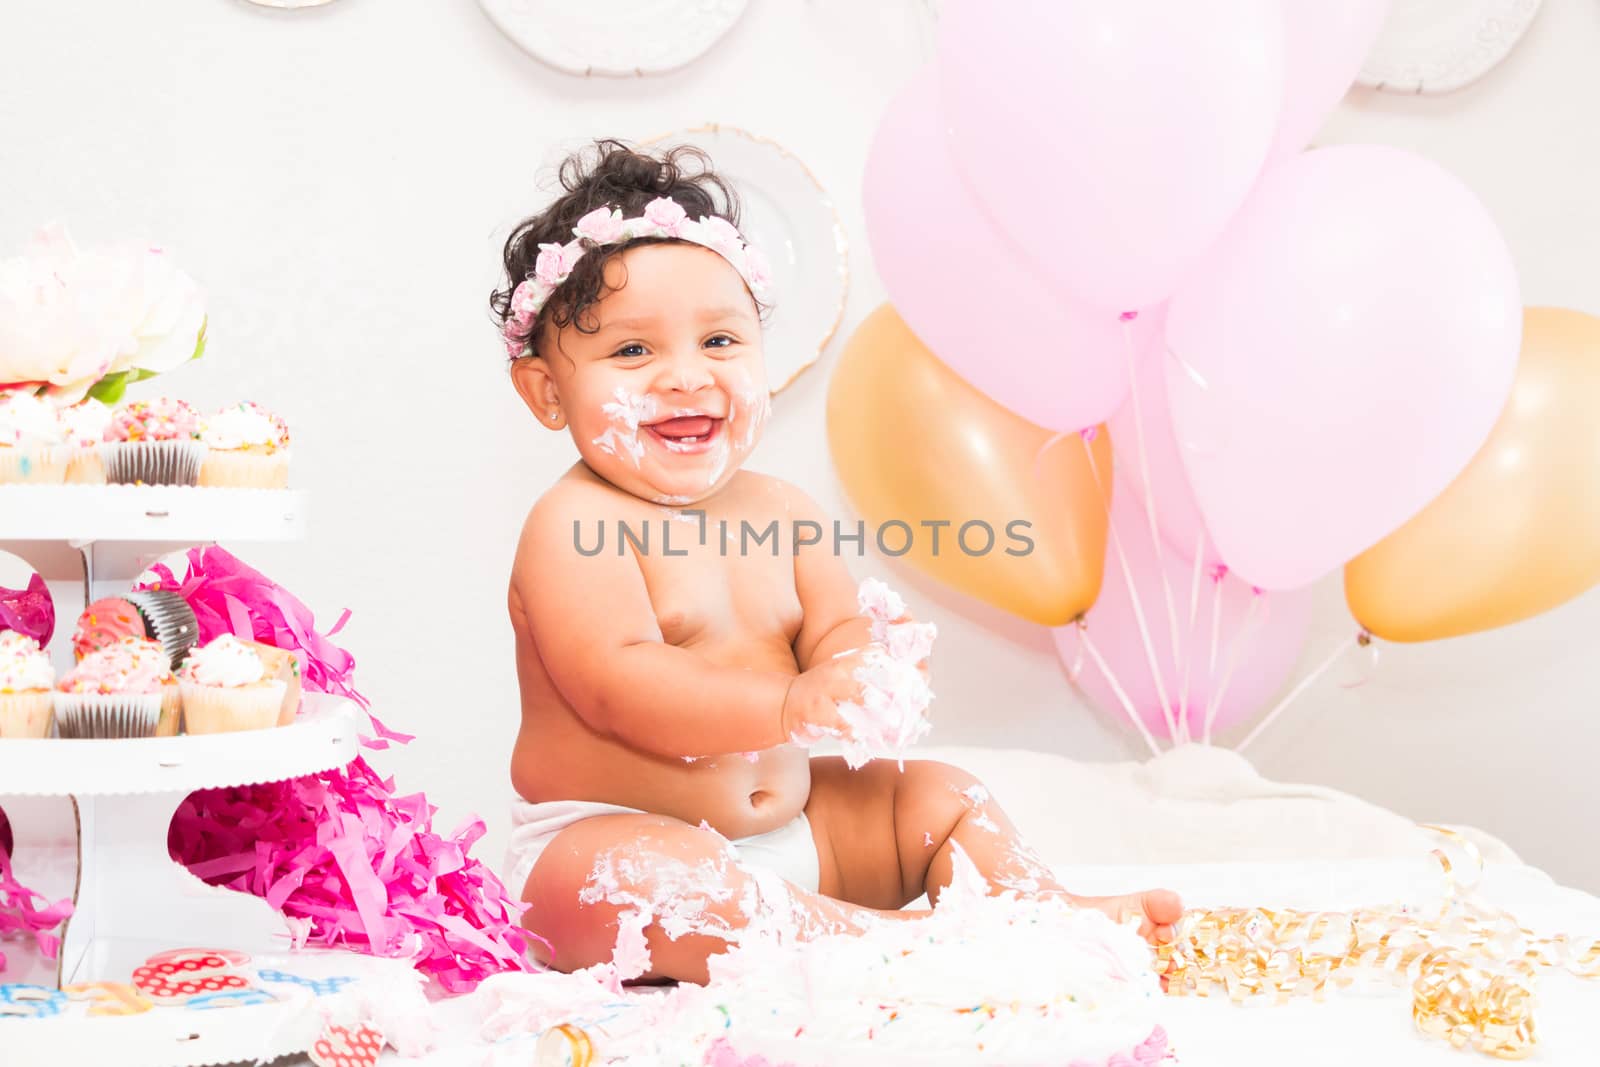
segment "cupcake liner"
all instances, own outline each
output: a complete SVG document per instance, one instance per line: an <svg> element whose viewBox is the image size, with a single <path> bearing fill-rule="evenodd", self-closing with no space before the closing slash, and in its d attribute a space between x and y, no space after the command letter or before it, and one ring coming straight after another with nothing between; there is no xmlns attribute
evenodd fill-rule
<svg viewBox="0 0 1600 1067"><path fill-rule="evenodd" d="M180 680L185 728L189 734L219 733L269 728L277 725L284 698L285 686L281 681L271 680L248 686L230 687L205 686Z"/></svg>
<svg viewBox="0 0 1600 1067"><path fill-rule="evenodd" d="M179 733L182 717L181 693L180 687L175 680L163 685L162 700L160 714L154 736L161 737L175 736Z"/></svg>
<svg viewBox="0 0 1600 1067"><path fill-rule="evenodd" d="M53 702L51 690L38 690L13 693L0 693L0 738L12 739L25 738L43 738L50 736L53 714Z"/></svg>
<svg viewBox="0 0 1600 1067"><path fill-rule="evenodd" d="M223 450L211 449L207 454L201 468L199 485L203 487L225 487L278 489L287 488L289 468L289 451L280 449L271 453L246 450Z"/></svg>
<svg viewBox="0 0 1600 1067"><path fill-rule="evenodd" d="M124 442L101 444L99 451L108 484L195 485L207 450L201 442L190 440Z"/></svg>
<svg viewBox="0 0 1600 1067"><path fill-rule="evenodd" d="M302 687L298 663L291 652L263 643L251 641L246 643L262 659L265 678L281 681L285 684L284 697L277 725L288 725L296 719L302 695Z"/></svg>
<svg viewBox="0 0 1600 1067"><path fill-rule="evenodd" d="M65 483L70 484L102 485L106 483L105 469L97 447L73 448L65 474Z"/></svg>
<svg viewBox="0 0 1600 1067"><path fill-rule="evenodd" d="M143 621L150 637L159 642L169 658L172 668L176 669L198 641L199 628L195 614L187 602L177 593L163 590L146 590L121 594L120 598L132 605Z"/></svg>
<svg viewBox="0 0 1600 1067"><path fill-rule="evenodd" d="M68 446L0 446L0 484L61 484L65 478L71 450Z"/></svg>
<svg viewBox="0 0 1600 1067"><path fill-rule="evenodd" d="M129 738L153 736L160 722L164 699L163 694L108 694L55 692L53 698L55 715L60 736L64 738Z"/></svg>

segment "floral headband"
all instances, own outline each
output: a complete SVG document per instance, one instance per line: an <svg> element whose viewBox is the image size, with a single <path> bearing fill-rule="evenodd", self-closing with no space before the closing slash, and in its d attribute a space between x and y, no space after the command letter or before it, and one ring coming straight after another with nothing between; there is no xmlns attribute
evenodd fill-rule
<svg viewBox="0 0 1600 1067"><path fill-rule="evenodd" d="M574 239L565 244L541 243L533 273L517 285L512 294L509 313L502 331L510 357L516 359L530 354L525 336L555 290L568 279L575 265L591 247L620 244L636 238L653 237L687 241L717 252L737 270L753 294L759 296L771 285L770 263L757 249L745 243L734 226L719 216L702 216L698 221L689 219L682 205L665 196L647 203L642 216L624 219L620 211L607 205L597 208L582 217L573 228Z"/></svg>

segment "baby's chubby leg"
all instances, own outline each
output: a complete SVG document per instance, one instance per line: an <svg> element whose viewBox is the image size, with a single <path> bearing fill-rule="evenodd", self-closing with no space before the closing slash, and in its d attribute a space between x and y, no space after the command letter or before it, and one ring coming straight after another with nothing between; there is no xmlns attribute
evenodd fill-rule
<svg viewBox="0 0 1600 1067"><path fill-rule="evenodd" d="M622 925L625 946L641 927L650 962L641 976L704 983L708 978L707 957L727 950L731 942L757 915L778 916L802 937L831 932L860 932L884 914L810 893L770 875L753 874L738 865L726 841L718 833L663 816L618 814L585 819L562 830L541 854L522 892L530 906L521 922L545 944L535 944L534 954L543 963L567 972L612 960Z"/></svg>
<svg viewBox="0 0 1600 1067"><path fill-rule="evenodd" d="M1078 897L1061 886L1039 856L1020 839L1013 824L977 779L956 767L932 761L905 761L903 773L893 760L876 760L853 772L839 758L821 757L812 760L813 784L807 811L818 843L822 893L879 909L898 908L925 892L933 902L952 879L954 847L959 845L995 891L1014 890L1024 894L1062 894L1081 906L1097 907L1119 921L1139 917L1141 935L1152 941L1167 941L1182 910L1178 895L1164 889L1104 898Z"/></svg>

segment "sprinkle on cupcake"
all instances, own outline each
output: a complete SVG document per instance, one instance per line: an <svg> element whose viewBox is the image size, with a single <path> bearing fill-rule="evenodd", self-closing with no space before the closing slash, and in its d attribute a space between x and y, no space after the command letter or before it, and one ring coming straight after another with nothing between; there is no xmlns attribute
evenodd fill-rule
<svg viewBox="0 0 1600 1067"><path fill-rule="evenodd" d="M106 429L104 439L107 442L171 441L190 440L197 435L198 415L195 409L184 400L162 397L149 401L136 401L123 405L113 415Z"/></svg>

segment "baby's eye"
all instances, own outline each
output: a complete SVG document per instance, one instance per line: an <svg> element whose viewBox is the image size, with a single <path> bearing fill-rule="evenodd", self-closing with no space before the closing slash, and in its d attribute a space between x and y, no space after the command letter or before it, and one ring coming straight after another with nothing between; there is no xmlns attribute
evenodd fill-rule
<svg viewBox="0 0 1600 1067"><path fill-rule="evenodd" d="M623 346L613 353L614 357L623 358L636 358L641 357L646 354L646 350L642 344L635 343L631 343Z"/></svg>
<svg viewBox="0 0 1600 1067"><path fill-rule="evenodd" d="M725 334L719 334L711 337L706 340L705 344L710 347L726 348L738 342L732 337Z"/></svg>

